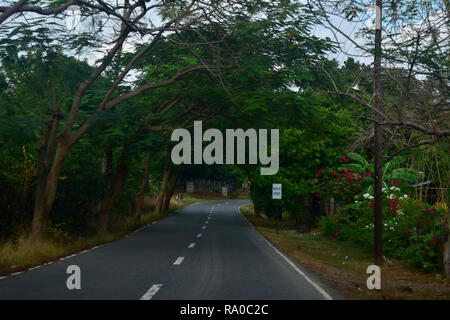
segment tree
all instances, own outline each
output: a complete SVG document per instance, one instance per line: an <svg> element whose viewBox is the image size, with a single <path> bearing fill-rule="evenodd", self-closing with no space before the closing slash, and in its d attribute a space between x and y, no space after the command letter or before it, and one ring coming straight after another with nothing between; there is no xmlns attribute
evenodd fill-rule
<svg viewBox="0 0 450 320"><path fill-rule="evenodd" d="M42 182L37 187L33 218L32 237L36 242L42 238L50 211L54 202L65 159L71 150L90 129L101 119L100 115L122 103L138 96L149 90L171 85L189 73L201 70L213 70L223 66L202 64L196 59L189 61L181 68L175 71L169 78L157 81L150 81L138 87L125 89L123 86L126 76L133 70L136 63L142 56L150 51L156 43L165 38L167 33L192 29L203 24L217 23L227 25L231 17L242 13L246 10L235 1L223 1L207 3L194 1L188 4L181 2L162 2L147 7L145 3L140 1L133 3L126 1L112 5L104 2L75 1L80 5L84 18L90 17L94 23L80 35L52 39L52 42L59 40L67 48L77 50L103 46L111 39L107 46L110 48L87 78L77 84L78 88L72 99L70 110L63 112L58 111L58 124L49 136L43 135L44 140L41 144L43 151L50 157L48 172L41 170ZM15 21L8 20L8 25L3 24L6 39L4 45L9 46L19 32L27 33L28 38L33 38L36 31L35 27L46 21L38 18L29 27L19 19ZM119 71L109 73L112 77L108 78L108 69L114 59L122 54L124 45L133 40L136 35L144 36L143 46L137 46L130 61ZM87 117L81 117L83 103L88 97L91 88L97 83L107 79L110 81L109 89L102 93L101 100L95 109L91 109ZM53 15L62 12L58 10L45 11L24 5L15 7L13 12L47 13ZM159 26L145 23L154 12L163 20ZM64 28L60 22L52 31L59 35L57 29ZM3 7L1 12L11 15L8 8ZM238 9L232 13L231 8Z"/></svg>
<svg viewBox="0 0 450 320"><path fill-rule="evenodd" d="M308 0L310 7L318 8L321 12L318 18L322 24L332 30L336 40L339 44L338 34L351 43L360 53L373 55L374 59L373 69L374 97L373 104L371 97L350 88L342 89L338 87L329 73L329 77L337 94L348 96L363 105L374 114L370 117L364 116L360 118L372 121L374 125L375 183L375 264L382 264L381 237L381 173L382 164L381 158L383 129L392 127L398 130L414 130L432 138L400 148L391 157L411 148L428 144L434 144L439 139L449 136L448 123L443 123L438 120L441 116L448 117L447 85L437 86L438 90L431 93L425 89L427 82L443 83L447 82L445 72L448 67L448 56L445 44L449 30L443 23L448 20L448 2L430 1L421 2L395 1L388 3L378 0L375 7L376 13L375 32L359 24L361 38L360 42L352 35L345 33L335 22L336 15L348 23L367 21L367 13L372 4L371 1L350 2L346 0L336 1ZM385 96L383 80L388 77L395 84L389 93L389 100ZM382 69L382 59L387 62Z"/></svg>

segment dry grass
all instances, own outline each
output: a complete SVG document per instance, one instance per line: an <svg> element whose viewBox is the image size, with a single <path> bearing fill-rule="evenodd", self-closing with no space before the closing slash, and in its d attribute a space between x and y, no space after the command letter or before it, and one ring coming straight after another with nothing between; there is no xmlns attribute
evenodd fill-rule
<svg viewBox="0 0 450 320"><path fill-rule="evenodd" d="M367 267L373 264L372 253L349 242L338 241L322 236L317 230L309 233L297 233L293 230L281 230L277 232L273 226L268 226L266 219L253 216L252 205L241 207L241 211L256 228L262 234L274 245L300 262L344 297L350 299L450 299L450 279L443 279L442 275L429 274L404 266L399 262L393 259L388 259L382 268L382 290L367 290L366 281L368 276L365 272Z"/></svg>
<svg viewBox="0 0 450 320"><path fill-rule="evenodd" d="M27 268L47 262L56 260L62 257L85 250L94 246L116 240L135 230L168 216L166 215L158 215L153 212L156 200L148 197L144 198L144 212L140 221L136 221L133 216L122 216L111 223L110 228L111 232L103 235L96 235L86 238L80 238L75 240L69 241L62 236L59 241L46 239L39 243L34 243L26 236L21 236L14 240L9 240L0 244L0 276L27 269ZM170 213L172 213L194 203L209 200L229 199L215 193L196 193L192 194L185 194L184 199L180 200L172 199L170 205ZM57 234L62 232L56 230Z"/></svg>
<svg viewBox="0 0 450 320"><path fill-rule="evenodd" d="M16 241L8 241L0 246L0 266L6 267L8 266L12 271L25 265L30 265L45 261L53 257L59 256L65 253L64 247L53 243L49 241L43 241L38 244L23 236ZM0 270L4 272L8 270Z"/></svg>

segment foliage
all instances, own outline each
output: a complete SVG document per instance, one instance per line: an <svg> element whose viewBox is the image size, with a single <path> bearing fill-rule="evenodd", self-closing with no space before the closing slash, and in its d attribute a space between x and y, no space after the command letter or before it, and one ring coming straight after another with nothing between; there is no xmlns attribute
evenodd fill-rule
<svg viewBox="0 0 450 320"><path fill-rule="evenodd" d="M440 271L442 267L442 255L447 233L446 210L409 198L404 195L400 196L400 189L395 187L384 194L383 203L383 249L386 255L403 260L408 264L429 271ZM374 240L373 233L374 226L373 221L373 200L367 196L362 200L348 205L335 215L320 216L317 222L319 229L326 235L338 240L354 242L364 247L372 248Z"/></svg>

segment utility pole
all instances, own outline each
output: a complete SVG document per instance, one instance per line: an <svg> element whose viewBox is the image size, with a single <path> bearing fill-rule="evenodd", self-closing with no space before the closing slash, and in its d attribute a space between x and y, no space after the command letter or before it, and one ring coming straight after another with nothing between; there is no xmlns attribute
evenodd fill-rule
<svg viewBox="0 0 450 320"><path fill-rule="evenodd" d="M382 156L381 154L383 146L383 128L380 124L383 120L380 114L376 112L375 117L374 128L375 145L374 147L375 151L374 158L375 160L374 185L374 261L375 265L381 266L383 262L382 247L382 164ZM382 9L382 0L376 0L376 16L375 39L374 62L374 96L375 108L381 113L383 109L383 92L381 72L382 70L381 63L382 47L381 49L382 39L382 29L381 25Z"/></svg>

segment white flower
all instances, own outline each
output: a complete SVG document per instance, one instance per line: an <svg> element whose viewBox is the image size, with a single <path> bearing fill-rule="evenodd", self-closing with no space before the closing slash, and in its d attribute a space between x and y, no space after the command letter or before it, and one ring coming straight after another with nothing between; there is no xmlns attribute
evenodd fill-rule
<svg viewBox="0 0 450 320"><path fill-rule="evenodd" d="M367 199L371 196L370 195L369 193L365 193L364 195L363 193L363 197L366 199Z"/></svg>
<svg viewBox="0 0 450 320"><path fill-rule="evenodd" d="M369 198L369 200L373 200L374 198L374 197L370 195Z"/></svg>
<svg viewBox="0 0 450 320"><path fill-rule="evenodd" d="M388 197L388 199L392 199L396 196L394 194L390 194Z"/></svg>

